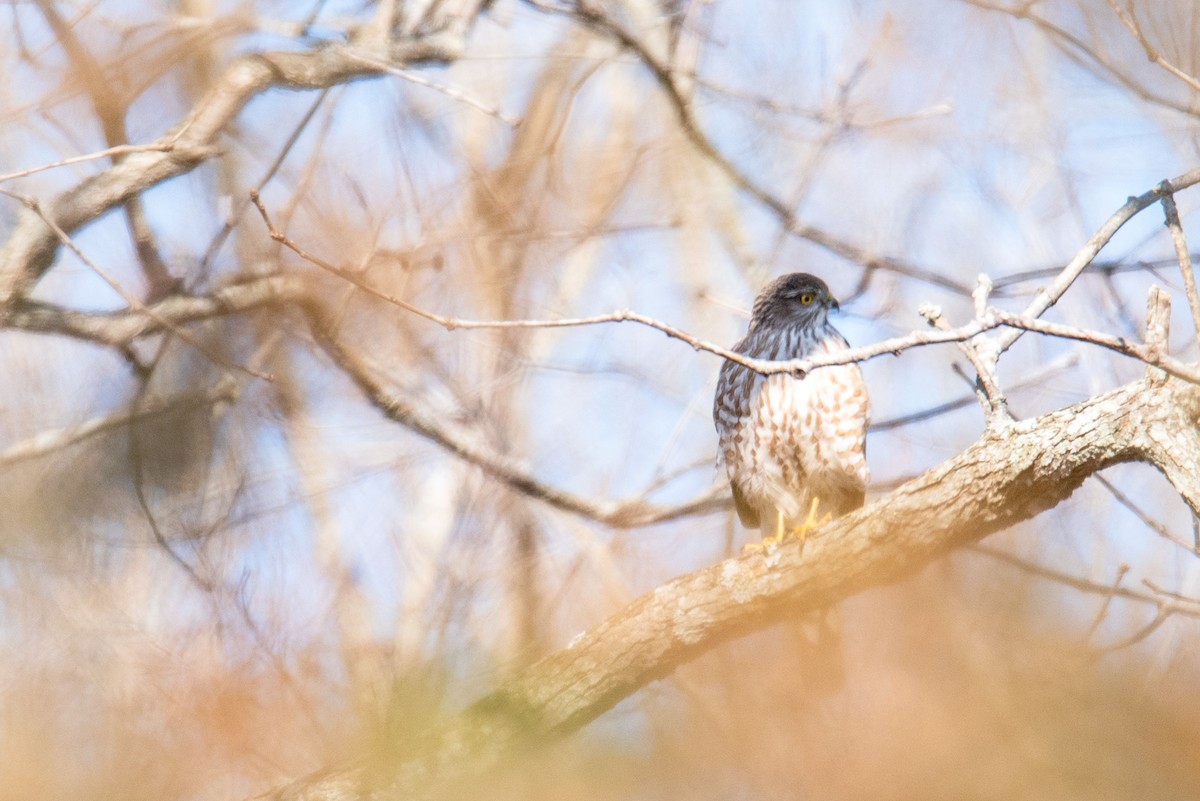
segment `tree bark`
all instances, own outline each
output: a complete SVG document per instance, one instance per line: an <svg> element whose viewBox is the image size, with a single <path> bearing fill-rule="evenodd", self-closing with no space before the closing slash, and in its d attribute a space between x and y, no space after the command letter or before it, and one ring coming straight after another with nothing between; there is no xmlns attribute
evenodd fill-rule
<svg viewBox="0 0 1200 801"><path fill-rule="evenodd" d="M1200 386L1153 375L1073 406L1030 420L994 427L962 453L862 509L828 525L806 543L788 542L769 552L747 554L671 580L642 597L472 705L446 727L429 734L420 748L409 754L379 754L370 761L303 779L269 796L282 801L321 801L419 796L448 781L484 771L516 747L568 735L595 719L621 700L723 642L838 601L870 587L900 580L954 549L1048 510L1068 498L1089 476L1113 464L1136 461L1152 464L1173 481L1195 513L1200 514L1196 485L1200 471Z"/></svg>

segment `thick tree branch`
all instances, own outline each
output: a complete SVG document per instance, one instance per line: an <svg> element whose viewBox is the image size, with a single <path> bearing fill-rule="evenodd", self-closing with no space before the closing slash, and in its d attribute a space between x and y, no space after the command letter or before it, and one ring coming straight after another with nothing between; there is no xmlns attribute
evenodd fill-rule
<svg viewBox="0 0 1200 801"><path fill-rule="evenodd" d="M631 604L467 709L457 720L429 737L422 752L376 756L370 776L362 766L329 772L291 785L272 796L280 800L367 798L371 787L387 786L387 793L411 794L451 776L486 769L517 745L562 736L579 729L620 701L716 645L809 610L821 608L867 588L901 579L955 548L1032 517L1068 498L1091 474L1116 463L1146 460L1170 476L1177 469L1163 454L1184 452L1196 439L1200 416L1200 387L1173 379L1160 385L1144 379L1062 410L987 433L961 454L904 485L878 501L823 528L803 549L795 541L765 553L748 554L669 581Z"/></svg>

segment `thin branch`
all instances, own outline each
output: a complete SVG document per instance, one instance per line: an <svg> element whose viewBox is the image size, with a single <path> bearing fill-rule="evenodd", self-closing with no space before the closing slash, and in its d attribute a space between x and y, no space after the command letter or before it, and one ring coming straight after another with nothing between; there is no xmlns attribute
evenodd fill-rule
<svg viewBox="0 0 1200 801"><path fill-rule="evenodd" d="M964 342L987 331L1004 326L1027 330L1037 330L1050 335L1097 344L1140 359L1187 380L1200 383L1200 371L1178 360L1111 335L1033 320L996 309L988 309L983 317L958 327L913 332L869 345L831 353L821 353L807 358L778 361L754 359L694 336L678 328L628 309L593 316L544 320L471 320L436 314L374 287L360 278L358 273L335 265L309 252L275 227L265 206L257 193L252 193L252 200L263 219L270 237L284 245L302 259L348 282L371 295L437 324L449 331L461 329L521 329L575 327L611 323L632 322L652 328L690 345L693 349L706 351L743 365L761 374L792 373L801 376L821 367L865 361L886 354L896 355L910 348L934 344Z"/></svg>
<svg viewBox="0 0 1200 801"><path fill-rule="evenodd" d="M994 308L989 311L991 327L1004 326L1021 331L1030 331L1052 336L1094 344L1124 355L1138 359L1146 364L1160 368L1170 374L1193 383L1200 383L1200 368L1161 353L1157 349L1131 342L1125 338L1103 332L1088 330L1014 314Z"/></svg>
<svg viewBox="0 0 1200 801"><path fill-rule="evenodd" d="M1124 649L1143 641L1156 631L1173 615L1182 611L1177 605L1162 603L1158 607L1155 617L1146 625L1128 637L1104 647L1102 651L1109 653Z"/></svg>
<svg viewBox="0 0 1200 801"><path fill-rule="evenodd" d="M418 74L352 51L347 51L347 56L384 72L402 78L407 81L436 91L454 100L462 103L502 122L511 127L519 126L520 120L454 87L432 81Z"/></svg>
<svg viewBox="0 0 1200 801"><path fill-rule="evenodd" d="M121 145L84 155L66 158L10 173L0 175L0 183L21 178L44 171L57 168L95 160L146 152L168 152L174 148L174 143L161 142L145 145Z"/></svg>
<svg viewBox="0 0 1200 801"><path fill-rule="evenodd" d="M1133 272L1149 272L1156 275L1159 270L1178 264L1178 258L1169 258L1126 261L1122 259L1093 261L1088 267L1088 274L1098 274L1106 277ZM1008 274L994 279L994 287L997 295L1008 295L1017 293L1005 291L1018 284L1055 277L1063 271L1063 264L1057 266L1036 268ZM1189 254L1189 258L1194 259L1200 258L1200 254Z"/></svg>
<svg viewBox="0 0 1200 801"><path fill-rule="evenodd" d="M1024 318L1037 318L1057 302L1121 227L1144 209L1165 197L1200 182L1200 169L1195 169L1168 181L1164 181L1154 188L1138 196L1129 198L1089 239L1049 286L1040 289L1022 313ZM1022 334L1022 330L1013 330L1001 334L998 341L1002 352L1011 347Z"/></svg>
<svg viewBox="0 0 1200 801"><path fill-rule="evenodd" d="M1187 604L1200 611L1200 598L1168 590L1159 586L1152 580L1147 578L1143 578L1141 583L1148 588L1158 596L1167 598Z"/></svg>
<svg viewBox="0 0 1200 801"><path fill-rule="evenodd" d="M972 393L938 405L879 421L875 421L870 424L870 431L886 431L934 418L973 404L977 399L976 393ZM1077 353L1070 352L1032 372L1011 386L1014 391L1041 384L1048 377L1060 374L1065 370L1078 364L1079 358Z"/></svg>
<svg viewBox="0 0 1200 801"><path fill-rule="evenodd" d="M1197 341L1200 342L1200 292L1197 288L1195 273L1185 234L1182 227L1173 195L1169 193L1163 196L1161 202L1164 210L1165 224L1169 229L1176 253L1192 318Z"/></svg>
<svg viewBox="0 0 1200 801"><path fill-rule="evenodd" d="M260 192L274 177L308 125L329 94L330 89L326 88L321 90L283 144L276 156L256 184L253 191ZM213 261L249 204L249 198L242 198L230 212L219 231L215 234L207 247L196 271L199 276L207 276L211 269Z"/></svg>
<svg viewBox="0 0 1200 801"><path fill-rule="evenodd" d="M985 556L999 563L1004 564L1034 576L1089 594L1104 597L1116 597L1159 607L1163 601L1153 595L1123 586L1118 583L1106 584L1075 576L1022 558L997 548L979 543L967 545L964 550ZM1180 609L1185 616L1200 618L1200 606L1194 609Z"/></svg>

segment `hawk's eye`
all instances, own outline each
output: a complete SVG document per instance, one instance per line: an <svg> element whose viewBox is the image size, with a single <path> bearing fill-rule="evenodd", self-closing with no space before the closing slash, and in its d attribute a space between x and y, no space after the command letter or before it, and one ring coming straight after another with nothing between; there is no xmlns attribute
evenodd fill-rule
<svg viewBox="0 0 1200 801"><path fill-rule="evenodd" d="M799 296L800 303L806 306L810 305L814 302L815 298L814 294L810 292L805 292Z"/></svg>

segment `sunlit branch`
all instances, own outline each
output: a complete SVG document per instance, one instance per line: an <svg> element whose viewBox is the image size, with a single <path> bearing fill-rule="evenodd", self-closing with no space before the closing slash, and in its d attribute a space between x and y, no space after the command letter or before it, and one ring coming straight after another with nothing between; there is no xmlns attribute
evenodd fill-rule
<svg viewBox="0 0 1200 801"><path fill-rule="evenodd" d="M1121 227L1141 211L1165 197L1200 182L1200 169L1196 169L1168 181L1163 181L1156 187L1138 196L1129 198L1089 239L1049 286L1039 289L1021 315L1026 319L1039 317L1057 302ZM999 339L1001 351L1006 350L1021 337L1022 330L1012 330L1001 335ZM1022 326L1017 327L1033 331Z"/></svg>
<svg viewBox="0 0 1200 801"><path fill-rule="evenodd" d="M566 647L523 670L411 749L378 757L387 767L368 776L358 767L318 772L270 796L291 801L367 797L361 782L371 781L396 796L421 795L443 782L477 774L521 746L568 736L634 693L723 642L828 605L867 588L902 579L958 546L969 544L1060 503L1096 470L1121 461L1155 461L1153 437L1182 410L1200 402L1200 387L1179 382L1158 386L1144 379L1003 431L990 430L962 453L862 509L829 523L804 544L795 539L767 553L748 554L670 580L570 641ZM1200 615L1200 609L1137 595L1140 601L1156 602L1160 614ZM1100 586L1099 594L1137 593L1127 588ZM1096 583L1071 579L1072 584L1095 592Z"/></svg>
<svg viewBox="0 0 1200 801"><path fill-rule="evenodd" d="M262 216L271 238L283 244L304 260L350 283L369 294L450 330L465 329L550 328L575 327L611 323L632 322L652 328L690 345L693 349L706 351L743 365L761 374L791 373L803 375L821 367L866 361L886 354L896 355L913 347L935 344L964 342L984 332L1003 327L1038 331L1045 334L1097 344L1157 366L1176 376L1200 383L1200 371L1171 357L1107 334L1033 320L992 308L986 309L983 317L961 326L913 332L869 345L798 359L775 361L750 358L692 335L683 330L637 312L623 310L593 316L547 320L470 320L433 313L370 285L356 273L333 264L309 252L275 227L260 197L255 193L252 200Z"/></svg>

